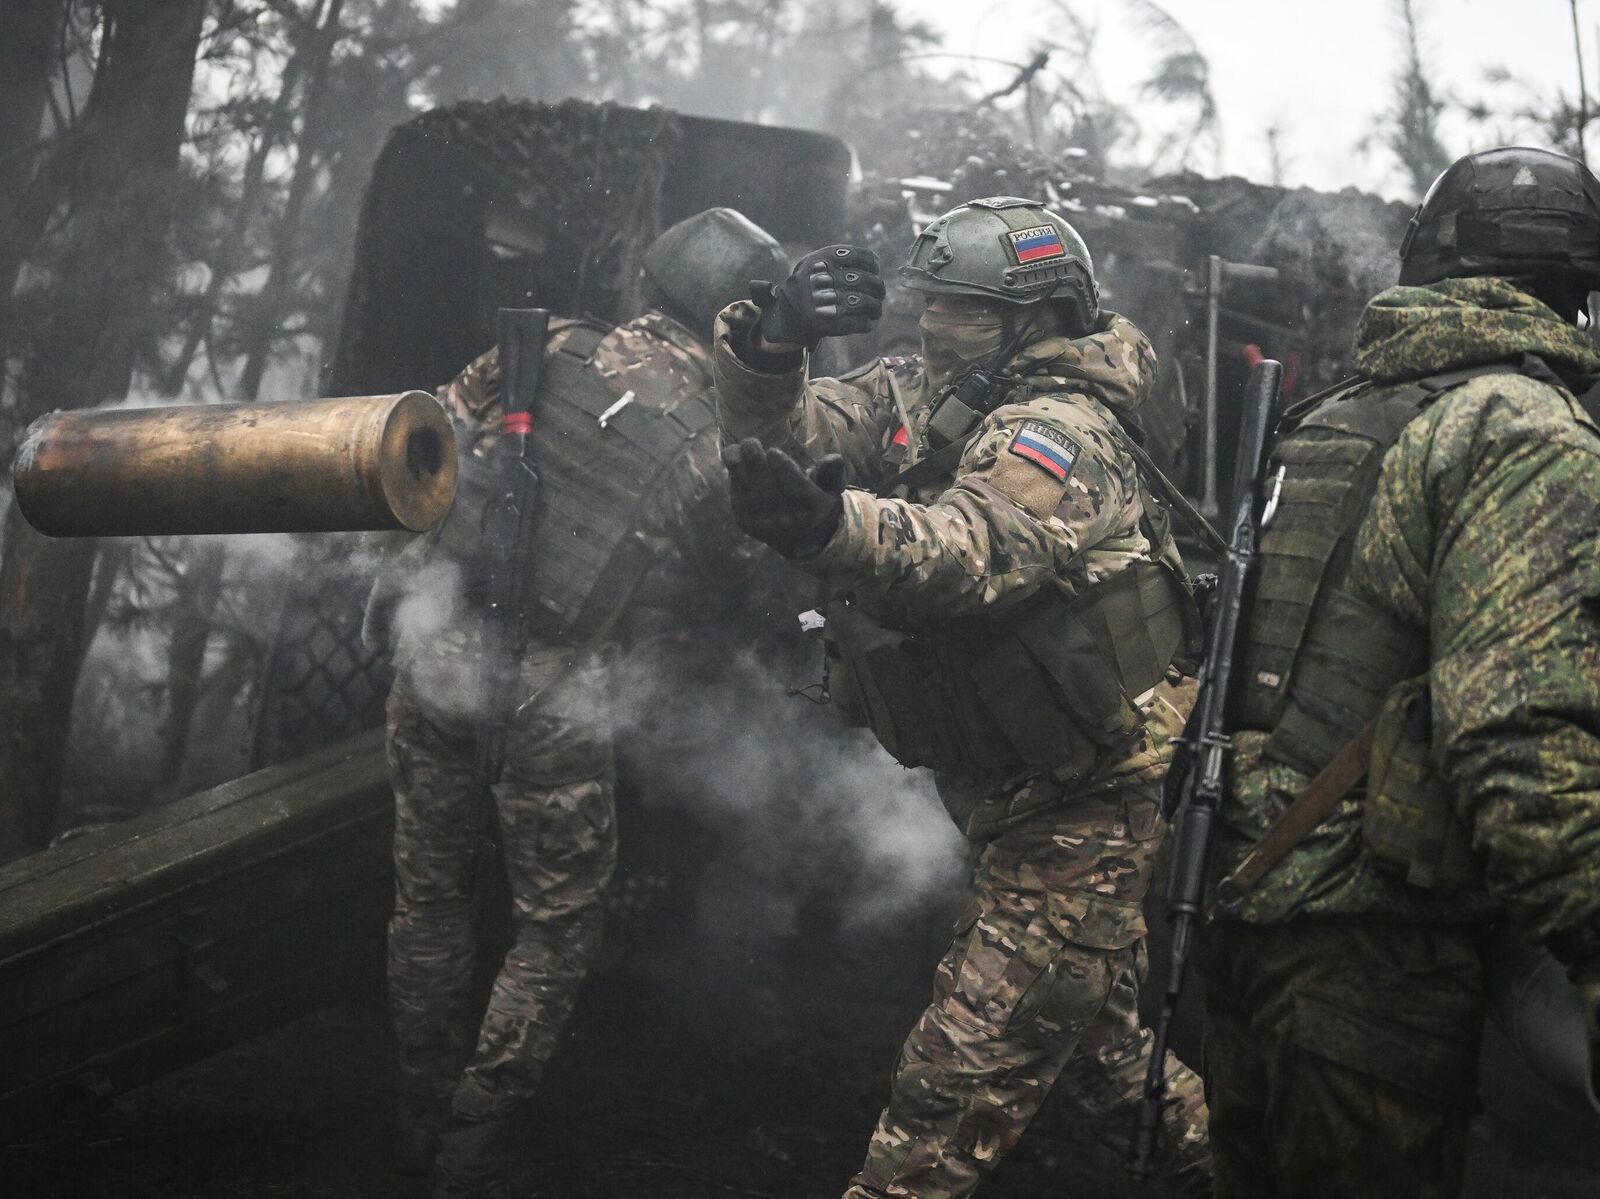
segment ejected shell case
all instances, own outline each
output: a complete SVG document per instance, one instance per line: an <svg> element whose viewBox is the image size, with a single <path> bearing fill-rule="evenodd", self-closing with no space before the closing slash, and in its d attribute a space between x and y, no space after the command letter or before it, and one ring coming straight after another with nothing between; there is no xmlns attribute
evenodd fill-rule
<svg viewBox="0 0 1600 1199"><path fill-rule="evenodd" d="M14 464L15 493L22 515L40 532L55 537L430 529L442 519L453 499L458 464L454 430L439 404L424 391L393 395L296 402L56 412L36 420L24 434Z"/></svg>

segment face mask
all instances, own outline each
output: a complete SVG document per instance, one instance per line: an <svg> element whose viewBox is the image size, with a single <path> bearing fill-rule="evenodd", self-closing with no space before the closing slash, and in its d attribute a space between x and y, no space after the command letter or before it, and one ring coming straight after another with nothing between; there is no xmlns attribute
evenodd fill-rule
<svg viewBox="0 0 1600 1199"><path fill-rule="evenodd" d="M974 312L956 313L924 311L919 321L924 363L930 390L937 391L963 372L976 367L992 367L1002 344L1003 322L1001 314Z"/></svg>

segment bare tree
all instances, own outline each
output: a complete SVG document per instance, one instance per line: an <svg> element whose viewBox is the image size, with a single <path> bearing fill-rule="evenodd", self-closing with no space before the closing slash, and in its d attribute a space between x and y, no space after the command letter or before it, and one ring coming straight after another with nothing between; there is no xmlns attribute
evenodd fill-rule
<svg viewBox="0 0 1600 1199"><path fill-rule="evenodd" d="M1579 160L1587 164L1585 137L1586 128L1589 121L1588 98L1585 74L1583 46L1581 37L1577 4L1577 0L1569 0L1578 83L1577 103L1578 111L1575 135Z"/></svg>
<svg viewBox="0 0 1600 1199"><path fill-rule="evenodd" d="M96 54L105 48L92 45L91 33L98 20L98 7L78 0L15 0L0 8L0 356L14 340L12 294L22 265L44 234L66 191L82 148L76 77L93 69Z"/></svg>
<svg viewBox="0 0 1600 1199"><path fill-rule="evenodd" d="M157 4L107 2L103 13L100 65L79 126L80 148L50 287L36 299L47 311L23 358L19 393L23 416L117 399L127 392L142 336L148 299L163 278L167 232L206 0L167 0ZM51 542L29 529L14 507L8 515L0 571L0 709L8 714L0 740L0 853L38 845L54 831L67 726L84 633L83 619L94 559L93 542Z"/></svg>
<svg viewBox="0 0 1600 1199"><path fill-rule="evenodd" d="M1187 107L1190 116L1175 131L1163 138L1154 156L1157 160L1170 159L1176 150L1176 170L1189 169L1194 151L1203 143L1210 142L1214 161L1219 161L1222 149L1220 120L1216 101L1210 85L1210 63L1189 31L1162 7L1151 0L1134 0L1133 9L1139 14L1144 30L1161 52L1156 67L1141 89L1145 96Z"/></svg>
<svg viewBox="0 0 1600 1199"><path fill-rule="evenodd" d="M1132 97L1114 95L1102 76L1101 26L1085 14L1077 0L1053 0L1052 9L1057 18L1052 36L1041 48L1052 51L1049 66L1024 88L1023 112L1028 140L1049 154L1069 148L1082 152L1082 166L1089 175L1101 177L1117 173L1137 177L1189 168L1202 145L1220 152L1221 124L1211 87L1209 62L1185 27L1153 0L1135 0L1120 12L1131 21L1154 55L1153 65Z"/></svg>
<svg viewBox="0 0 1600 1199"><path fill-rule="evenodd" d="M1270 181L1274 187L1285 187L1288 163L1283 146L1283 129L1280 123L1274 122L1265 129L1264 136L1267 143L1269 161Z"/></svg>
<svg viewBox="0 0 1600 1199"><path fill-rule="evenodd" d="M1394 81L1392 104L1383 117L1382 140L1399 162L1416 197L1420 197L1452 158L1442 141L1438 125L1447 105L1430 79L1421 48L1421 13L1415 0L1396 0L1402 28L1404 58Z"/></svg>
<svg viewBox="0 0 1600 1199"><path fill-rule="evenodd" d="M63 34L67 8L61 0L12 0L0 8L0 225L9 220L33 176L42 147L41 131L48 106L52 69ZM8 290L16 271L0 267L0 286Z"/></svg>

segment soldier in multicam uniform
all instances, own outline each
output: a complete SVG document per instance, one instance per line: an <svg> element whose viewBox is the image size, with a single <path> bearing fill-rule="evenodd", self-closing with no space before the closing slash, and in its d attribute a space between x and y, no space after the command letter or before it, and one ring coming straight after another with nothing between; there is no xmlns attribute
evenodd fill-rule
<svg viewBox="0 0 1600 1199"><path fill-rule="evenodd" d="M438 394L470 451L456 505L437 536L413 539L381 575L368 609L367 638L391 650L398 674L388 704L387 748L396 802L396 907L390 924L389 993L402 1079L399 1166L420 1173L433 1166L436 1197L507 1194L508 1151L600 939L602 894L616 863L617 835L604 677L617 649L663 630L714 621L725 585L750 563L752 546L732 527L709 390L711 379L705 342L717 311L758 275L788 265L778 243L735 211L716 208L671 228L653 243L644 258L650 312L613 330L576 320L553 320L533 435L544 491L529 553L534 577L528 645L520 663L522 703L513 722L490 816L474 783L474 743L483 714L480 664L482 563L474 562L481 511L469 481L493 460L500 405L497 351L480 356ZM486 822L497 816L516 933L478 1024L467 1010L474 948L473 877Z"/></svg>
<svg viewBox="0 0 1600 1199"><path fill-rule="evenodd" d="M1264 534L1239 694L1231 788L1216 837L1217 904L1196 948L1206 1007L1206 1062L1219 1196L1458 1196L1485 1008L1479 934L1504 919L1565 963L1593 1015L1600 996L1600 432L1574 399L1600 374L1600 353L1575 323L1600 278L1600 182L1577 161L1539 149L1503 148L1463 157L1440 176L1417 211L1402 247L1400 283L1369 304L1355 334L1357 378L1290 411L1271 458L1278 503ZM1333 812L1264 872L1239 864L1325 766L1347 756L1364 784L1327 791Z"/></svg>
<svg viewBox="0 0 1600 1199"><path fill-rule="evenodd" d="M808 254L785 282L721 313L713 359L735 517L743 528L822 580L841 598L827 607L828 693L847 718L868 725L901 763L934 767L941 799L974 846L973 899L936 974L934 999L908 1037L896 1066L891 1096L848 1197L963 1197L1016 1141L1058 1078L1126 1134L1151 1048L1135 1007L1146 965L1142 904L1162 827L1158 791L1186 700L1179 660L1195 638L1188 586L1162 509L1153 503L1127 444L1157 371L1149 340L1125 318L1100 310L1088 252L1067 222L1030 201L1002 197L970 202L934 222L919 236L902 275L926 296L922 359L878 360L840 379L806 379L805 353L826 336L865 331L880 311L884 288L871 252L837 245ZM1206 1187L1206 1120L1197 1077L1174 1061L1174 1095L1163 1130L1167 1176L1197 1191Z"/></svg>

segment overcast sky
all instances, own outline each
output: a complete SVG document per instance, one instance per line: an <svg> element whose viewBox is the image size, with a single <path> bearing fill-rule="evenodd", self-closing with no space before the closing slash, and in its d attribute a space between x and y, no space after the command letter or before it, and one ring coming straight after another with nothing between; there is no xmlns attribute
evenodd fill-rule
<svg viewBox="0 0 1600 1199"><path fill-rule="evenodd" d="M1361 152L1356 148L1390 98L1391 79L1401 52L1396 0L1161 0L1164 9L1185 25L1209 59L1224 132L1220 164L1204 158L1197 166L1266 180L1270 175L1264 129L1276 123L1281 129L1289 183L1334 189L1350 185L1404 199L1408 186L1385 151ZM1418 0L1423 22L1425 57L1444 89L1477 98L1484 69L1503 65L1520 77L1576 94L1576 71L1569 0ZM1025 60L1032 49L1050 37L1053 0L906 0L901 9L944 30L950 47L970 47L970 53ZM1098 70L1109 92L1122 85L1115 62L1127 58L1126 93L1131 99L1149 64L1126 0L1071 0L1079 12L1099 14L1106 51ZM1577 0L1590 92L1600 90L1599 0ZM1470 131L1459 124L1448 129L1451 151L1468 151ZM1006 67L985 67L997 86L1013 74Z"/></svg>

